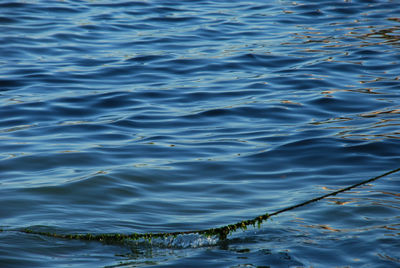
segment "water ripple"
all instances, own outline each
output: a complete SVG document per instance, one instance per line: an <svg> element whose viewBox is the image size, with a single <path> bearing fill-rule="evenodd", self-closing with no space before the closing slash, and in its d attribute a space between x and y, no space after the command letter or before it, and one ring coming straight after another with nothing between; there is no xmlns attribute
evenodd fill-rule
<svg viewBox="0 0 400 268"><path fill-rule="evenodd" d="M10 1L0 2L0 115L0 203L1 227L12 229L32 226L62 232L160 232L202 229L224 225L285 207L397 167L399 160L399 64L400 8L391 1L275 1L268 3L253 1L106 1ZM284 266L316 266L331 263L336 266L362 266L368 264L385 267L398 264L397 220L398 200L394 176L281 217L257 230L235 234L222 244L197 237L182 237L174 241L102 246L75 241L57 241L8 232L1 233L0 255L8 266L46 266L50 262L56 266L91 266L120 265L191 266L195 263L206 267L279 265Z"/></svg>

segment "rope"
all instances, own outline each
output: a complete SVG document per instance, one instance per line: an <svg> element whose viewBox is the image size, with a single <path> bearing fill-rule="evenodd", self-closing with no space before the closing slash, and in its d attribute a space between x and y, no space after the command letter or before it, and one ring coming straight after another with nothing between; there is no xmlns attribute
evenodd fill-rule
<svg viewBox="0 0 400 268"><path fill-rule="evenodd" d="M154 238L160 238L177 237L178 235L197 234L209 237L216 236L221 240L225 240L229 234L239 229L246 230L251 225L255 227L257 223L259 228L261 224L272 216L276 216L282 213L319 201L328 197L336 195L343 192L349 191L355 188L377 180L400 171L400 167L375 177L338 190L309 200L286 208L284 208L270 214L266 213L258 216L252 219L241 221L236 223L214 228L200 230L177 232L153 233L111 234L63 234L37 231L27 228L17 231L23 233L41 235L55 238L80 240L93 241L97 241L105 243L111 243L122 242L127 239L131 239L135 240L142 239L150 240ZM0 229L0 232L5 231Z"/></svg>

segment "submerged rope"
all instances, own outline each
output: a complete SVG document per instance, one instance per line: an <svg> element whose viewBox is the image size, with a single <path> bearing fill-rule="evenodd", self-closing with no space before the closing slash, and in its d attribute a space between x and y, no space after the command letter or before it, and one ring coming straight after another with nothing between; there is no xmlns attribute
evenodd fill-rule
<svg viewBox="0 0 400 268"><path fill-rule="evenodd" d="M111 243L122 242L128 239L136 240L141 239L150 240L154 238L163 238L176 237L180 235L195 234L203 235L209 237L217 236L221 240L226 239L229 234L239 229L246 230L251 225L255 227L257 223L259 228L262 223L271 217L309 204L343 192L345 192L365 184L372 182L381 178L400 171L400 167L375 177L341 189L309 200L286 208L284 208L270 214L266 213L258 216L252 219L246 220L216 228L200 230L177 232L153 233L144 233L120 234L116 233L104 234L63 234L37 231L27 228L17 231L23 233L41 235L55 238L68 239L92 241L98 241L106 243ZM5 230L0 230L0 232Z"/></svg>

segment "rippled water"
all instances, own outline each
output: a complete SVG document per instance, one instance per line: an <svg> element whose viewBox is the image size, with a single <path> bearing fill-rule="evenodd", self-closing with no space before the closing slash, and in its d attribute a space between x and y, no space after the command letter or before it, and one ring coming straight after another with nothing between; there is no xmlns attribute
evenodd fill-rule
<svg viewBox="0 0 400 268"><path fill-rule="evenodd" d="M400 265L400 193L399 175L395 174L349 192L279 215L257 229L236 233L223 242L184 237L170 245L142 242L128 242L123 245L105 245L95 242L70 241L11 231L26 227L63 233L114 233L183 231L210 228L232 223L286 207L372 177L398 167L400 163L400 92L400 3L396 1L205 1L35 0L16 1L2 0L0 6L0 217L0 258L2 267L98 267L106 266L221 267L314 266L391 267Z"/></svg>

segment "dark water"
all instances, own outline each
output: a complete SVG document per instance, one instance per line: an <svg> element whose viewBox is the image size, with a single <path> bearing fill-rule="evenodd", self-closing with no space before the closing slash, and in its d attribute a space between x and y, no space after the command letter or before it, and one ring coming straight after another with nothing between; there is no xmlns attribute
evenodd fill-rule
<svg viewBox="0 0 400 268"><path fill-rule="evenodd" d="M400 266L400 175L395 174L349 192L279 215L257 229L236 233L222 244L212 241L196 248L197 238L185 238L172 247L145 244L105 245L95 242L70 241L20 233L11 230L27 227L63 233L114 233L182 231L216 227L277 210L380 174L400 166L400 1L186 1L70 0L62 1L34 0L19 1L1 0L0 8L0 229L0 267L141 267L145 266L184 267L319 267L323 266L388 267Z"/></svg>

